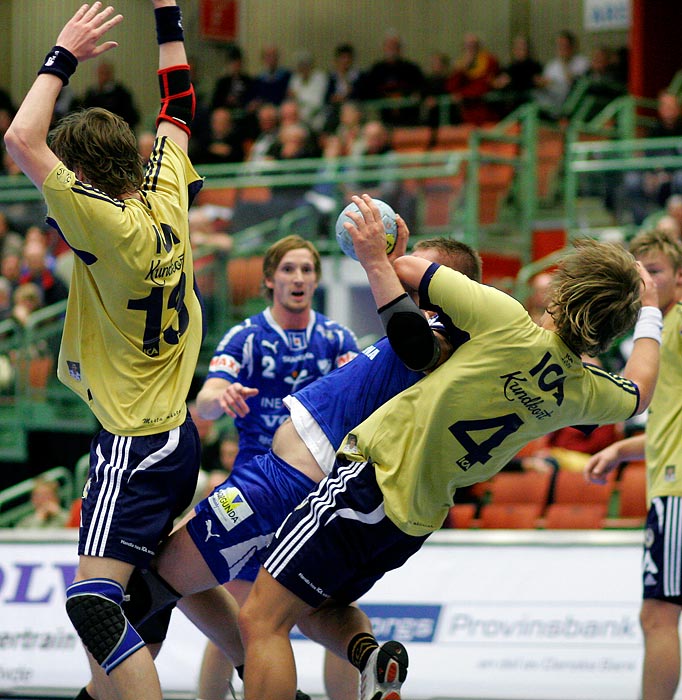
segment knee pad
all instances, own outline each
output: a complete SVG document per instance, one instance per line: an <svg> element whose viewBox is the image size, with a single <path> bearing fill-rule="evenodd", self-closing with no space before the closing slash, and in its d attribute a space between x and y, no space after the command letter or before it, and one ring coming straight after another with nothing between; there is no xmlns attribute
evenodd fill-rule
<svg viewBox="0 0 682 700"><path fill-rule="evenodd" d="M67 589L66 611L75 629L87 650L104 670L108 674L129 656L144 646L144 642L125 616L121 607L124 597L124 590L117 582L109 579L89 579L72 584Z"/></svg>
<svg viewBox="0 0 682 700"><path fill-rule="evenodd" d="M152 570L134 569L126 589L127 599L123 602L122 607L127 619L136 629L145 643L160 643L165 639L169 624L172 611L181 596L156 572Z"/></svg>

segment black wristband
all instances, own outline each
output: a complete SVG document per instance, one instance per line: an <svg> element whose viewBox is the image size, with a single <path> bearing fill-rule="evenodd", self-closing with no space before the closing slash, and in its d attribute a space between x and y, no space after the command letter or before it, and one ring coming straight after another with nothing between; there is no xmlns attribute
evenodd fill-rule
<svg viewBox="0 0 682 700"><path fill-rule="evenodd" d="M46 73L55 75L61 79L64 85L68 84L70 78L74 73L78 64L78 59L69 51L63 47L55 45L46 56L45 60L38 72L38 75Z"/></svg>
<svg viewBox="0 0 682 700"><path fill-rule="evenodd" d="M165 6L154 9L156 24L157 42L159 45L170 42L177 41L184 41L181 10L178 6Z"/></svg>

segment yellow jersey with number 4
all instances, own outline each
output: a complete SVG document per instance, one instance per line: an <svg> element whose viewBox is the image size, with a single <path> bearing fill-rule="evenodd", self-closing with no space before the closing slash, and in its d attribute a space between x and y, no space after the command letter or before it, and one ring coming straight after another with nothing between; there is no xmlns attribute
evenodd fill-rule
<svg viewBox="0 0 682 700"><path fill-rule="evenodd" d="M481 285L450 269L433 265L427 272L421 291L428 291L428 299L471 337L443 365L386 403L350 433L357 438L357 451L341 452L350 459L370 459L375 463L378 483L383 493L387 516L405 533L420 536L440 528L452 502L455 489L492 478L528 441L565 426L603 424L625 420L637 410L638 390L632 382L586 364L553 332L537 327L520 303L499 290Z"/></svg>
<svg viewBox="0 0 682 700"><path fill-rule="evenodd" d="M186 401L202 341L202 308L195 286L188 223L188 209L192 196L201 186L201 180L183 150L168 138L159 138L148 165L139 198L115 199L81 181L60 162L44 182L43 193L48 206L48 221L76 254L58 363L58 378L87 402L104 428L117 435L147 435L169 430L185 421Z"/></svg>

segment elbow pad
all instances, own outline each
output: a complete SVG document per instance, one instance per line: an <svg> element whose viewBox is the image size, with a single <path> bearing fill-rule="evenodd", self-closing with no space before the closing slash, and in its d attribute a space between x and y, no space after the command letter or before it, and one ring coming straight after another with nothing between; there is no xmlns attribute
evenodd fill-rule
<svg viewBox="0 0 682 700"><path fill-rule="evenodd" d="M429 370L436 366L440 357L440 346L426 318L406 293L377 310L381 319L391 346L403 363L411 370L421 372Z"/></svg>
<svg viewBox="0 0 682 700"><path fill-rule="evenodd" d="M189 65L179 65L163 69L158 71L161 100L161 108L156 121L156 127L163 120L169 121L185 131L189 135L191 135L191 125L194 117L196 106L196 96L190 77Z"/></svg>

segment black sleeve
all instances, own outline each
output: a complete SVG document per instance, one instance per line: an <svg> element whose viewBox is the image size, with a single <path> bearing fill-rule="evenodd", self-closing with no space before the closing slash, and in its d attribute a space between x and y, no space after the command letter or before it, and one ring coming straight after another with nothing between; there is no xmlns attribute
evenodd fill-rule
<svg viewBox="0 0 682 700"><path fill-rule="evenodd" d="M426 371L436 366L440 357L440 346L426 318L406 293L381 307L378 311L391 346L403 363L410 369L414 371Z"/></svg>

